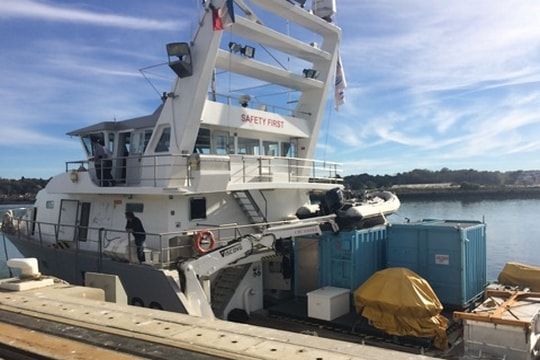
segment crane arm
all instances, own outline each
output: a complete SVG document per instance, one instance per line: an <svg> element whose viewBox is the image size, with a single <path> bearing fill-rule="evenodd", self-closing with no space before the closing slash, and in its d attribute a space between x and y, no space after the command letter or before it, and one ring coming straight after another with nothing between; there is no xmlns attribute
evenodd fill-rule
<svg viewBox="0 0 540 360"><path fill-rule="evenodd" d="M185 279L184 299L181 299L190 315L214 318L210 303L210 276L223 269L240 261L247 263L259 261L262 256L268 255L269 251L275 251L274 247L277 240L300 236L321 234L321 225L329 223L334 231L339 231L335 221L335 215L325 216L296 221L291 223L267 228L262 233L250 234L242 237L230 244L215 250L198 258L187 261L179 265Z"/></svg>

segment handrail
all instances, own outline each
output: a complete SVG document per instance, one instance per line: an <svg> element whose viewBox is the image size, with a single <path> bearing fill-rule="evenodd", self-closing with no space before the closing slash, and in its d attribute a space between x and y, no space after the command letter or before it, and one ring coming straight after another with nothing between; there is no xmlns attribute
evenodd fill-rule
<svg viewBox="0 0 540 360"><path fill-rule="evenodd" d="M278 113L274 110L283 110L289 113L289 116L295 117L296 114L300 114L304 115L311 116L310 112L303 111L292 108L288 108L283 106L265 103L257 100L256 98L252 98L249 102L251 104L256 104L264 106L264 107L273 109L273 111L271 112ZM220 97L226 99L226 104L231 106L231 99L237 100L241 100L242 96L235 96L227 94L208 92L209 97L214 95L216 98ZM208 100L214 102L223 103L217 100ZM265 111L267 110L262 110Z"/></svg>
<svg viewBox="0 0 540 360"><path fill-rule="evenodd" d="M229 182L237 183L260 182L304 182L341 183L343 180L339 174L343 171L341 163L305 158L258 155L232 154L227 155L207 154L196 154L198 161L202 164L208 164L213 162L228 163L228 167L222 169L223 173L227 173ZM92 174L91 177L98 186L137 186L142 183L148 186L157 187L168 181L181 181L188 187L192 185L194 171L192 162L188 160L193 154L161 154L157 155L139 155L125 156L106 159L109 164L94 167L100 174ZM87 171L90 167L91 160L66 161L66 171ZM105 170L126 171L126 175L119 178L112 176L111 171L104 177ZM176 176L165 172L170 166L180 166L181 171L175 172ZM139 163L133 165L127 162L126 159L139 159ZM139 171L132 178L127 171L131 170ZM178 159L184 159L181 163L175 164ZM73 169L70 165L76 165L78 169ZM152 159L152 161L142 161L142 159Z"/></svg>
<svg viewBox="0 0 540 360"><path fill-rule="evenodd" d="M307 158L290 157L280 156L258 155L234 154L226 155L232 159L238 157L247 159L266 160L287 160L311 162L326 165L342 166L343 163ZM169 157L173 158L177 157L182 158L188 158L192 155L182 154L161 154L157 155L134 155L108 158L105 160L124 160L136 158L148 158ZM69 172L68 165L71 164L77 164L81 165L88 164L93 160L75 160L75 161L66 161L66 172ZM201 160L210 159L214 156L222 158L224 157L224 155L210 154L198 154L201 158ZM159 166L167 166L165 165L156 165Z"/></svg>
<svg viewBox="0 0 540 360"><path fill-rule="evenodd" d="M129 262L132 262L131 256L131 252L134 247L131 238L131 233L127 231L98 227L63 224L25 219L18 217L14 219L16 222L15 231L19 241L25 240L36 241L42 248L46 244L52 245L58 247L62 242L75 243L75 255L78 256L81 251L94 252L98 255L98 267L102 267L103 256L109 256L105 253L103 244L104 240L113 241L114 239L107 239L107 234L123 234L127 235L129 252L126 254ZM189 237L204 229L216 232L217 243L226 244L231 240L236 239L242 235L242 230L247 229L263 229L271 226L293 224L300 221L299 219L277 221L247 224L229 224L222 226L208 226L200 225L200 227L181 231L158 233L145 232L146 238L145 249L159 253L159 260L153 265L158 268L167 268L173 265L177 259L175 258L171 260L175 251L193 247L190 243L173 246L168 246L169 239L173 239L179 237ZM59 240L59 232L61 227L74 229L73 240ZM81 229L85 229L89 235L91 230L97 232L97 240L88 236L85 241L78 240L76 235ZM95 244L95 250L88 249L81 249L80 244L85 243ZM147 244L150 239L160 246L151 247ZM52 232L43 231L48 226L52 227ZM34 231L29 230L37 225L37 237ZM229 237L223 234L227 231L231 233ZM44 241L44 237L49 239L49 241Z"/></svg>
<svg viewBox="0 0 540 360"><path fill-rule="evenodd" d="M343 163L327 161L325 160L321 160L309 158L288 157L284 156L280 156L260 155L256 155L236 154L229 154L230 157L241 157L257 159L278 159L298 161L318 162L320 163L332 165L338 165L342 167ZM203 155L206 156L210 156L208 155ZM221 156L223 155L218 155Z"/></svg>

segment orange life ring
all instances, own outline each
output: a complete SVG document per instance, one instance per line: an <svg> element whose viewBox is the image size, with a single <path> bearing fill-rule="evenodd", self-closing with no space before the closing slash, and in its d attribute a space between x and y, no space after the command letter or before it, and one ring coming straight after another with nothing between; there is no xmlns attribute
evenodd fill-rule
<svg viewBox="0 0 540 360"><path fill-rule="evenodd" d="M207 230L203 230L196 233L194 237L194 249L200 254L204 254L214 249L216 244L214 235L211 231Z"/></svg>

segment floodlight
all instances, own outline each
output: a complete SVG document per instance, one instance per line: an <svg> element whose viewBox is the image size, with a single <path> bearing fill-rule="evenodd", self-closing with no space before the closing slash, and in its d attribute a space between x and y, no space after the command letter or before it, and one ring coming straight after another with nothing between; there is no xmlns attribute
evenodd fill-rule
<svg viewBox="0 0 540 360"><path fill-rule="evenodd" d="M191 76L193 73L191 58L190 47L188 43L183 42L181 43L170 43L166 45L168 60L169 67L181 78Z"/></svg>
<svg viewBox="0 0 540 360"><path fill-rule="evenodd" d="M320 73L318 70L312 69L303 69L303 73L305 78L309 78L316 79L319 77Z"/></svg>
<svg viewBox="0 0 540 360"><path fill-rule="evenodd" d="M242 46L241 44L234 42L229 42L228 46L231 53L239 53L244 56L248 58L253 58L255 54L255 48L250 46Z"/></svg>
<svg viewBox="0 0 540 360"><path fill-rule="evenodd" d="M240 44L233 42L229 42L228 46L230 51L234 53L238 53L242 51L242 46Z"/></svg>
<svg viewBox="0 0 540 360"><path fill-rule="evenodd" d="M250 46L247 46L247 45L243 47L241 51L242 55L243 55L248 58L253 58L255 55L255 48Z"/></svg>

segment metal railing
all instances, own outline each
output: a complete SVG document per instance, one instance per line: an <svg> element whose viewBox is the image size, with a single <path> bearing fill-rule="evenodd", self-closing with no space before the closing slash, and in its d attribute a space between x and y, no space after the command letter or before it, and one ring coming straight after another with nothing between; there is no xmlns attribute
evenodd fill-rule
<svg viewBox="0 0 540 360"><path fill-rule="evenodd" d="M244 155L231 155L231 182L236 183L261 182L314 182L338 184L343 182L343 178L341 177L342 165L338 163L311 159L287 157L257 156ZM235 164L241 164L241 167L235 169Z"/></svg>
<svg viewBox="0 0 540 360"><path fill-rule="evenodd" d="M278 105L271 104L258 101L255 96L249 100L248 106L253 109L261 110L283 115L288 116L294 117L311 116L311 112L302 111ZM212 101L223 104L228 105L241 105L242 96L234 96L229 94L225 94L208 92L208 98Z"/></svg>
<svg viewBox="0 0 540 360"><path fill-rule="evenodd" d="M223 175L224 188L228 181L235 183L274 182L286 183L311 182L338 184L344 181L340 175L342 171L342 165L338 163L311 159L299 158L232 154L228 156L192 154L194 155L144 155L112 158L95 161L72 161L66 163L66 172L77 172L90 171L91 179L99 186L140 186L163 187L174 181L185 187L191 186L195 174L204 176L206 171L211 171L213 175Z"/></svg>
<svg viewBox="0 0 540 360"><path fill-rule="evenodd" d="M184 186L189 186L191 178L191 168L189 162L187 161L188 155L175 155L165 154L163 155L135 155L119 157L114 157L95 160L82 160L66 162L66 172L74 171L79 172L89 171L92 179L96 185L105 187L110 186L151 186L155 187L162 186L163 182L176 181L183 183ZM175 171L169 171L174 167Z"/></svg>
<svg viewBox="0 0 540 360"><path fill-rule="evenodd" d="M83 253L96 255L98 272L102 270L103 259L131 263L138 263L133 235L130 231L122 230L36 221L19 217L14 219L13 232L4 235L15 237L19 241L25 241L37 244L41 247L46 247L69 253L73 256L78 256ZM231 241L260 229L277 225L291 224L299 220L286 220L280 221L241 225L235 224L214 225L198 224L197 228L177 232L155 233L145 233L146 239L143 246L145 251L151 258L146 263L160 269L174 268L176 263L180 260L194 257L199 255L193 250L193 237L200 231L211 231L214 235L218 247L225 245ZM123 251L114 251L114 245L120 245L122 241L128 241ZM84 240L80 239L80 233L86 234Z"/></svg>

